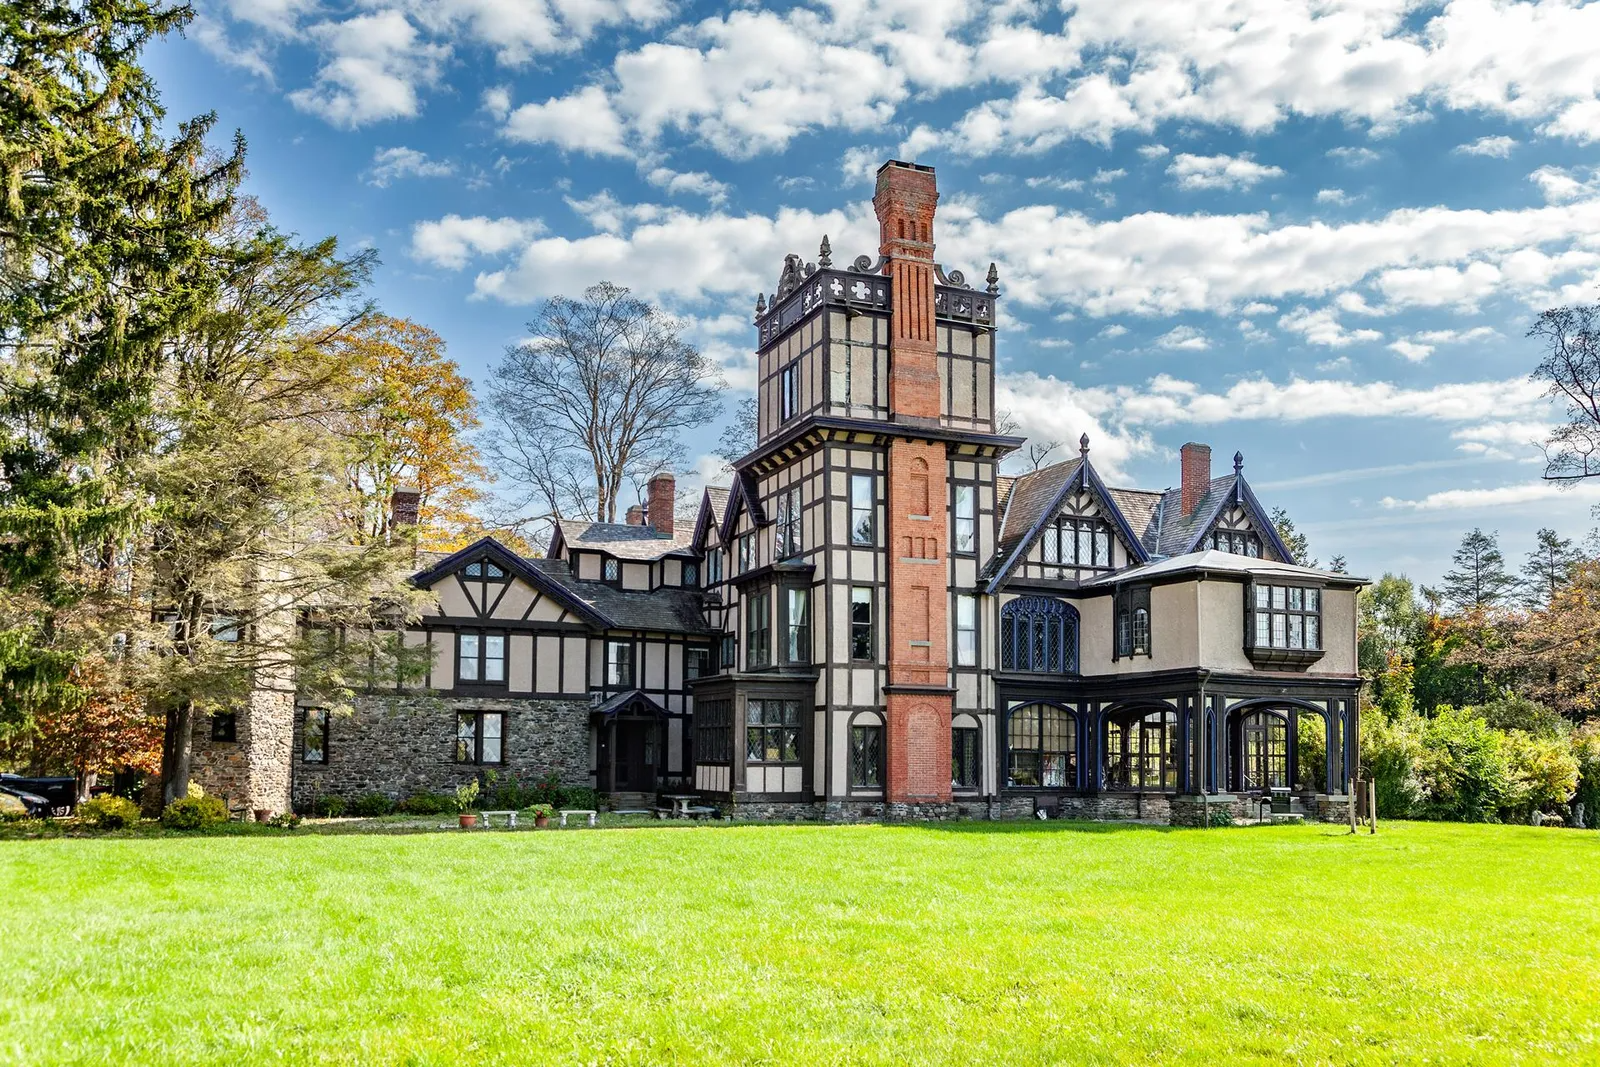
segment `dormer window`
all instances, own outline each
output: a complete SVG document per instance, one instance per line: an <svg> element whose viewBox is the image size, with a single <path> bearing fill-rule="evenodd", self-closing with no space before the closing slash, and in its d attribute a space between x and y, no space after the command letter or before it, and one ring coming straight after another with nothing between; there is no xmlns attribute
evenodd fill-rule
<svg viewBox="0 0 1600 1067"><path fill-rule="evenodd" d="M686 588L693 588L699 585L699 571L698 564L693 561L686 561L682 567L682 586Z"/></svg>
<svg viewBox="0 0 1600 1067"><path fill-rule="evenodd" d="M1109 524L1096 519L1081 519L1059 518L1044 529L1041 538L1043 561L1048 564L1072 567L1109 569L1111 565L1111 533Z"/></svg>
<svg viewBox="0 0 1600 1067"><path fill-rule="evenodd" d="M1259 558L1261 554L1261 542L1256 536L1248 531L1234 531L1216 530L1209 536L1209 546L1212 550Z"/></svg>
<svg viewBox="0 0 1600 1067"><path fill-rule="evenodd" d="M603 580L610 582L617 582L620 578L620 565L619 561L613 558L607 558L603 560L602 571Z"/></svg>

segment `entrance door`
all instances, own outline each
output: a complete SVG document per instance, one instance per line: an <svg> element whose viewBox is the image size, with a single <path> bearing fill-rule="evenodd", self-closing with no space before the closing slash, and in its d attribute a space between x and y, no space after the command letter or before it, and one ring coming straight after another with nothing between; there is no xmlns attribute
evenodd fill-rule
<svg viewBox="0 0 1600 1067"><path fill-rule="evenodd" d="M616 728L615 775L615 790L631 792L650 792L656 789L657 737L658 725L655 721L639 720L618 720Z"/></svg>
<svg viewBox="0 0 1600 1067"><path fill-rule="evenodd" d="M1244 719L1242 731L1243 751L1243 789L1247 791L1271 788L1284 788L1288 786L1288 740L1286 719L1268 712L1255 712Z"/></svg>

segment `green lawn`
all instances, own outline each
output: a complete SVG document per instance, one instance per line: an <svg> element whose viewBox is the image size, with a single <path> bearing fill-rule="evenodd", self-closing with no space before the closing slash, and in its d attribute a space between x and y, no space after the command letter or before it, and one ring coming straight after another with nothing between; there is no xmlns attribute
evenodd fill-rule
<svg viewBox="0 0 1600 1067"><path fill-rule="evenodd" d="M1030 824L1001 826L738 826L549 832L0 841L0 1064L172 1064L1095 1063L1600 1062L1600 833L1543 829L1388 823L1376 838L1322 826L1173 831Z"/></svg>

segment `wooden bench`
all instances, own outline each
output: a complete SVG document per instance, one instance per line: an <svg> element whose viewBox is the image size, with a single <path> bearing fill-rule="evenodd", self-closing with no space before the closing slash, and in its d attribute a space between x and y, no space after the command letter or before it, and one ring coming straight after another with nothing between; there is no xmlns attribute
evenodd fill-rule
<svg viewBox="0 0 1600 1067"><path fill-rule="evenodd" d="M478 813L482 816L484 828L492 828L492 817L499 816L506 818L508 828L515 829L517 825L517 812L513 810L499 810L491 811L485 810Z"/></svg>
<svg viewBox="0 0 1600 1067"><path fill-rule="evenodd" d="M588 809L560 809L559 814L559 827L567 827L569 815L586 815L589 827L594 827L597 823L597 811Z"/></svg>

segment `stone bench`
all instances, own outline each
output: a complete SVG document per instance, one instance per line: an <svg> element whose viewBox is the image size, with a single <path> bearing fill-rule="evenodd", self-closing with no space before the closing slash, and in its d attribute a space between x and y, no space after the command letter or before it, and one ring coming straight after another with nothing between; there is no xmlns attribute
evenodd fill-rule
<svg viewBox="0 0 1600 1067"><path fill-rule="evenodd" d="M496 816L504 817L507 821L508 828L515 829L517 825L517 812L513 810L485 810L478 813L482 816L484 828L492 828L492 818Z"/></svg>
<svg viewBox="0 0 1600 1067"><path fill-rule="evenodd" d="M590 827L596 826L598 811L589 809L560 809L559 814L559 827L567 827L569 815L586 815Z"/></svg>
<svg viewBox="0 0 1600 1067"><path fill-rule="evenodd" d="M687 816L697 819L708 817L715 817L719 813L717 807L707 806L692 806L686 809Z"/></svg>

